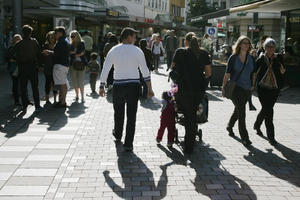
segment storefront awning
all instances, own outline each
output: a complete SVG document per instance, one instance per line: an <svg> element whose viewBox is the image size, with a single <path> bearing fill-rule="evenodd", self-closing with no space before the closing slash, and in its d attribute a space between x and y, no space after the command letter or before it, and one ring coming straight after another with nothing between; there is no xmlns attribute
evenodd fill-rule
<svg viewBox="0 0 300 200"><path fill-rule="evenodd" d="M211 19L221 17L226 16L230 14L229 11L229 9L224 9L219 11L218 11L210 13L209 13L199 16L191 18L189 21L193 23L193 22L197 22L199 21Z"/></svg>
<svg viewBox="0 0 300 200"><path fill-rule="evenodd" d="M266 12L279 13L285 11L291 10L300 9L300 1L298 0L260 0L262 1L253 2L248 4L235 7L229 9L230 14L231 13L247 11L252 12Z"/></svg>

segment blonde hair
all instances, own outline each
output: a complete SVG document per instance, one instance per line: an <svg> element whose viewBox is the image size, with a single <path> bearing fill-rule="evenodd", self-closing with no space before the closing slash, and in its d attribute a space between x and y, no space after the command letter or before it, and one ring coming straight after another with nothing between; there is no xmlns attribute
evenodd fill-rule
<svg viewBox="0 0 300 200"><path fill-rule="evenodd" d="M250 40L247 36L242 35L242 37L241 35L233 46L233 54L239 55L240 53L241 48L240 46L241 44L244 40L248 40L249 44L249 48L247 52L248 55L251 51L252 51L253 47Z"/></svg>
<svg viewBox="0 0 300 200"><path fill-rule="evenodd" d="M81 37L81 36L77 30L74 30L70 32L70 37L71 45L76 48L80 43L81 42L83 41ZM74 40L71 39L72 36L75 36Z"/></svg>
<svg viewBox="0 0 300 200"><path fill-rule="evenodd" d="M55 32L53 31L49 31L46 35L46 40L45 44L51 44L50 37L51 39L51 36L55 37Z"/></svg>
<svg viewBox="0 0 300 200"><path fill-rule="evenodd" d="M15 34L13 37L13 44L16 44L17 42L17 40L22 40L22 36L19 34Z"/></svg>

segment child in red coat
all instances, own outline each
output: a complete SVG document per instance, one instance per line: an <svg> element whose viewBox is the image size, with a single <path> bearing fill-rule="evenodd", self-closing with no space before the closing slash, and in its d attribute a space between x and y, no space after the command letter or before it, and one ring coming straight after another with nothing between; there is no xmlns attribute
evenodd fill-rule
<svg viewBox="0 0 300 200"><path fill-rule="evenodd" d="M160 127L157 134L156 140L158 144L161 142L164 132L165 128L169 129L168 130L168 141L167 146L170 147L171 147L174 141L175 131L175 111L174 104L172 101L171 95L169 95L167 91L166 91L162 93L162 104L163 104L160 123Z"/></svg>

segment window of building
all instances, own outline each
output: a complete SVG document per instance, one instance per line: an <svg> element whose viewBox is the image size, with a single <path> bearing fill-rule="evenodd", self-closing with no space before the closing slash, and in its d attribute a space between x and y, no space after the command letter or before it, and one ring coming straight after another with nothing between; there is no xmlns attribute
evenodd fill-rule
<svg viewBox="0 0 300 200"><path fill-rule="evenodd" d="M221 2L221 9L226 9L226 2Z"/></svg>
<svg viewBox="0 0 300 200"><path fill-rule="evenodd" d="M148 0L148 7L152 6L151 5L151 0Z"/></svg>
<svg viewBox="0 0 300 200"><path fill-rule="evenodd" d="M154 0L152 0L152 8L154 8Z"/></svg>
<svg viewBox="0 0 300 200"><path fill-rule="evenodd" d="M161 9L161 2L162 4L161 0L159 0L159 9Z"/></svg>

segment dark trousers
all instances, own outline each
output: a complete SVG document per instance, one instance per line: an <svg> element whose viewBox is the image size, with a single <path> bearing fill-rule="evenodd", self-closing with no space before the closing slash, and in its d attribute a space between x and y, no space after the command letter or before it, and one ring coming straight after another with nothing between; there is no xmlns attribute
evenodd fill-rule
<svg viewBox="0 0 300 200"><path fill-rule="evenodd" d="M197 130L196 115L197 110L203 96L204 95L198 94L178 94L178 96L176 96L176 101L178 105L182 111L184 115L185 138L184 144L186 151L193 151L194 141L195 143L195 138Z"/></svg>
<svg viewBox="0 0 300 200"><path fill-rule="evenodd" d="M257 91L258 93L258 97L262 107L258 115L254 125L256 128L260 128L261 125L263 121L265 121L266 131L267 131L267 135L270 140L274 140L274 131L273 116L274 112L273 108L277 99L279 95L279 89L268 89L258 86Z"/></svg>
<svg viewBox="0 0 300 200"><path fill-rule="evenodd" d="M45 80L46 78L45 85L45 94L48 95L50 94L51 88L53 88L53 93L56 94L57 92L58 91L54 90L54 85L53 74L45 74Z"/></svg>
<svg viewBox="0 0 300 200"><path fill-rule="evenodd" d="M245 107L251 93L250 90L246 90L240 87L236 86L233 92L232 99L231 99L235 107L232 115L228 124L228 127L232 128L237 120L238 122L239 133L241 138L241 139L245 141L250 139L249 138L248 133L246 127L246 121L245 123L246 117L246 109Z"/></svg>
<svg viewBox="0 0 300 200"><path fill-rule="evenodd" d="M157 139L162 140L163 135L166 128L167 128L168 132L168 142L172 142L174 141L175 131L175 122L173 122L163 119L161 119L160 126L160 127L157 134Z"/></svg>
<svg viewBox="0 0 300 200"><path fill-rule="evenodd" d="M169 69L171 65L173 58L174 52L172 51L167 51L167 68Z"/></svg>
<svg viewBox="0 0 300 200"><path fill-rule="evenodd" d="M160 59L160 55L158 54L153 54L153 55L154 69L157 70L159 66Z"/></svg>
<svg viewBox="0 0 300 200"><path fill-rule="evenodd" d="M30 81L33 95L35 106L37 108L41 107L40 106L40 102L38 86L38 73L36 72L32 74L20 74L21 95L22 99L22 104L24 108L27 108L28 104L28 93L27 89L28 81Z"/></svg>
<svg viewBox="0 0 300 200"><path fill-rule="evenodd" d="M17 76L12 76L11 74L12 84L12 93L14 98L14 102L15 104L19 103L19 92L20 84L19 77Z"/></svg>
<svg viewBox="0 0 300 200"><path fill-rule="evenodd" d="M90 73L90 87L92 91L92 92L96 92L96 83L98 75L97 73Z"/></svg>
<svg viewBox="0 0 300 200"><path fill-rule="evenodd" d="M136 115L137 111L139 94L139 84L127 84L125 85L114 85L113 92L113 96L114 118L114 128L115 134L117 139L121 139L123 130L124 121L125 107L125 103L126 105L126 113L127 119L126 130L126 134L124 146L129 147L133 147L134 134L135 134Z"/></svg>

